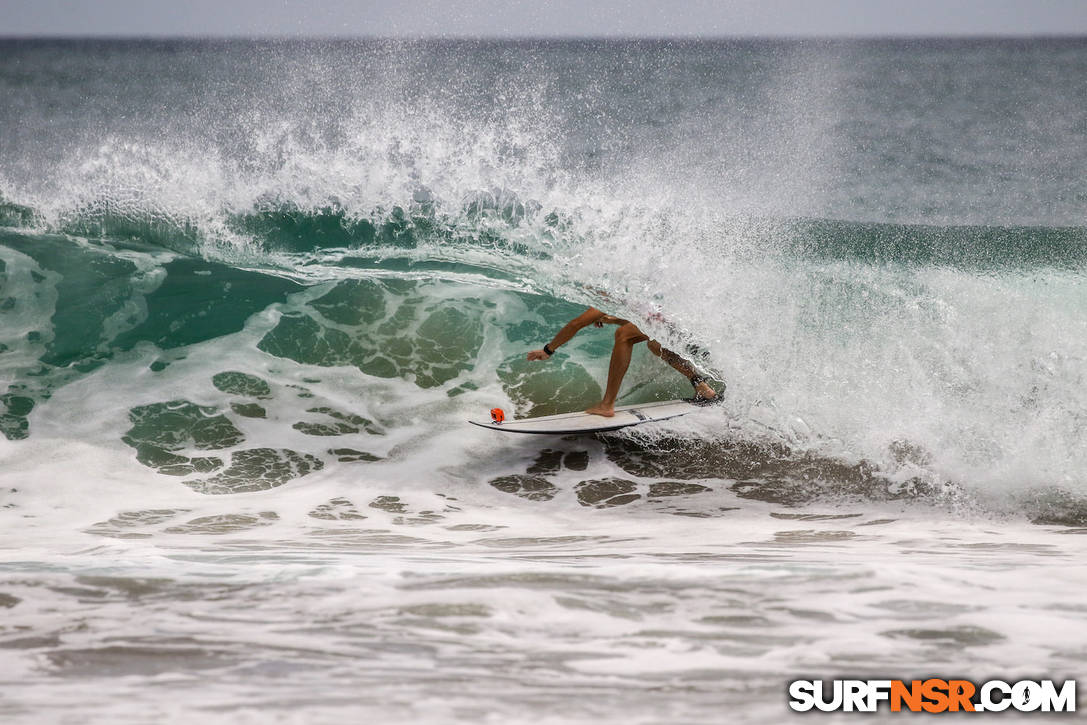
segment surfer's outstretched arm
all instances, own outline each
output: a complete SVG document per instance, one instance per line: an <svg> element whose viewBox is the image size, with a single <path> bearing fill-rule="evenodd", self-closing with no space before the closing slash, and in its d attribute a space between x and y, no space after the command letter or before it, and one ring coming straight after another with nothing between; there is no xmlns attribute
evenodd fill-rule
<svg viewBox="0 0 1087 725"><path fill-rule="evenodd" d="M656 355L691 382L696 394L696 399L707 401L717 398L717 393L697 371L693 364L669 349L663 347L655 340L649 340L648 345L651 352Z"/></svg>
<svg viewBox="0 0 1087 725"><path fill-rule="evenodd" d="M566 324L543 349L530 351L527 355L527 360L546 360L562 345L571 340L578 331L592 324L600 325L610 317L596 308L590 308L583 313Z"/></svg>

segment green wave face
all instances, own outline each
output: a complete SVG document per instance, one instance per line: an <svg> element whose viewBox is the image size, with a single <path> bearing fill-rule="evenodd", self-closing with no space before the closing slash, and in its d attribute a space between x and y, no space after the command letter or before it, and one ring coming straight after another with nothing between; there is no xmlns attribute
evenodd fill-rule
<svg viewBox="0 0 1087 725"><path fill-rule="evenodd" d="M206 494L240 493L279 486L329 466L386 459L389 437L441 430L498 404L514 415L540 415L584 408L600 398L611 344L610 330L584 332L547 365L523 359L591 302L635 319L640 304L579 279L529 241L509 242L517 228L506 219L505 242L496 245L494 224L484 238L428 220L405 222L395 245L340 219L333 234L325 211L304 219L295 211L243 217L266 225L253 233L254 249L235 259L211 245L200 258L178 252L189 232L124 240L12 229L0 233L4 370L8 378L0 427L10 441L35 436L35 414L66 386L96 386L95 376L124 375L116 400L131 401L112 432L146 468ZM754 259L734 252L722 254L736 280L702 292L676 315L705 315L718 303L725 325L704 317L698 363L710 371L728 371L731 422L690 439L616 448L616 461L637 471L662 449L657 476L748 478L756 461L776 461L756 495L801 500L826 492L804 482L814 467L835 493L883 498L903 470L913 476L912 496L944 496L965 466L974 473L1016 455L1014 431L1043 410L1046 424L1036 432L1056 468L1078 451L1076 358L1048 353L1045 347L1065 334L1056 322L1049 339L1035 316L1064 314L1084 303L1077 229L907 227L804 220L773 222L780 244ZM689 396L684 380L641 351L629 374L622 403ZM1046 503L1037 515L1048 520L1077 522L1081 503L1075 486L1039 498L1037 481L1018 489ZM989 331L964 315L964 308L1014 322L1012 329ZM658 323L661 339L676 348L695 339L673 322ZM835 461L841 446L867 460L867 474ZM277 431L275 446L244 430L254 421ZM1011 318L998 302L1013 293L1030 302ZM971 243L989 244L985 258L966 253ZM285 234L309 240L310 244L284 245ZM562 245L592 245L592 239L565 238ZM886 419L886 411L917 411L908 417ZM536 485L503 479L502 486Z"/></svg>

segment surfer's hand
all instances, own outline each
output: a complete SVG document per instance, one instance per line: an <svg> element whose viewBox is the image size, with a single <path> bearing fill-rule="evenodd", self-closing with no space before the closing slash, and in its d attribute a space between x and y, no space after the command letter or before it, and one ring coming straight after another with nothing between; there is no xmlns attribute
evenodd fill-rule
<svg viewBox="0 0 1087 725"><path fill-rule="evenodd" d="M532 361L546 360L550 357L544 350L540 349L530 351L527 355L527 360Z"/></svg>

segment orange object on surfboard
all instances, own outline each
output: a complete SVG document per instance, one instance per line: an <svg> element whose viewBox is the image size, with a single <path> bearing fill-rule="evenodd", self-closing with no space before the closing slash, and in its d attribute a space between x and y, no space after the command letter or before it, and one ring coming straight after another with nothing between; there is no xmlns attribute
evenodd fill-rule
<svg viewBox="0 0 1087 725"><path fill-rule="evenodd" d="M505 415L503 409L499 408L493 408L490 412L491 418L494 424L501 424L505 419Z"/></svg>

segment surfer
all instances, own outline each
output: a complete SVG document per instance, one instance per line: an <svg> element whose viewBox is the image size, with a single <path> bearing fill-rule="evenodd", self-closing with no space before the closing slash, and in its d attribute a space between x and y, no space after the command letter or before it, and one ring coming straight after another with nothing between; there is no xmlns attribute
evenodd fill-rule
<svg viewBox="0 0 1087 725"><path fill-rule="evenodd" d="M570 340L580 330L590 325L601 327L606 324L618 325L615 336L604 397L599 403L589 408L584 412L612 418L620 386L629 366L634 345L643 342L647 342L649 350L687 378L695 390L696 399L708 401L716 398L716 392L696 370L691 363L648 337L634 323L607 314L595 308L589 309L565 325L543 349L531 350L527 355L528 361L547 360L555 353L556 349Z"/></svg>

